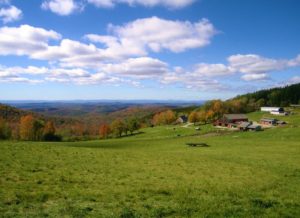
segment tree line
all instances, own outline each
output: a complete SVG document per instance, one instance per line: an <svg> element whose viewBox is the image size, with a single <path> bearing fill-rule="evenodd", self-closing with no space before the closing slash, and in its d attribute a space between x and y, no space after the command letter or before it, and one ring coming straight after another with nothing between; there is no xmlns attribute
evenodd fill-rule
<svg viewBox="0 0 300 218"><path fill-rule="evenodd" d="M244 99L244 101L248 101L250 107L254 107L255 105L256 104L265 106L269 106L286 107L292 104L300 104L300 83L296 84L295 84L283 87L261 90L256 92L238 96L233 99Z"/></svg>
<svg viewBox="0 0 300 218"><path fill-rule="evenodd" d="M57 133L57 129L53 121L47 121L37 118L32 115L25 115L20 118L19 123L15 123L9 122L4 119L0 117L0 139L5 140L12 139L16 140L31 141L60 141L63 139L62 135ZM95 134L104 139L111 137L120 137L124 135L132 135L140 129L142 125L140 121L134 117L123 119L118 119L114 120L111 124L102 124L97 127L94 127ZM67 127L63 133L67 132L78 139L78 140L83 139L84 136L89 136L90 132L85 127L82 123L78 123Z"/></svg>

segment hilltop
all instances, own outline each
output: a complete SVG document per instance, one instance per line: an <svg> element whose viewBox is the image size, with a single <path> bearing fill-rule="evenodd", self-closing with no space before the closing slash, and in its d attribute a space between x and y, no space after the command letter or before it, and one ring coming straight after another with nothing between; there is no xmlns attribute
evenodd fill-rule
<svg viewBox="0 0 300 218"><path fill-rule="evenodd" d="M241 100L245 99L249 102L256 103L262 106L279 106L284 107L288 106L292 104L300 104L300 83L296 84L295 84L283 87L278 87L270 89L262 90L255 92L242 95L240 95L230 100Z"/></svg>

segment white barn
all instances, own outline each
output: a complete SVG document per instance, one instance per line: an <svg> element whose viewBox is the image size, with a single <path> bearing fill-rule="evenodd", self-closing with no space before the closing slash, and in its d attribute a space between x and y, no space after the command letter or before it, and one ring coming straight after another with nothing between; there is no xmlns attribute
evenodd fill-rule
<svg viewBox="0 0 300 218"><path fill-rule="evenodd" d="M284 116L288 114L288 113L284 111L284 108L280 107L261 107L261 111L268 112L270 112L270 114L275 115L280 115Z"/></svg>
<svg viewBox="0 0 300 218"><path fill-rule="evenodd" d="M280 107L261 107L261 111L268 112L284 112L284 108Z"/></svg>

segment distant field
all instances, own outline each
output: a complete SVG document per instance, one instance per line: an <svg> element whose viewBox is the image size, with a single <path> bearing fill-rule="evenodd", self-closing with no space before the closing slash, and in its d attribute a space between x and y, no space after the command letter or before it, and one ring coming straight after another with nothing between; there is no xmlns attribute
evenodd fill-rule
<svg viewBox="0 0 300 218"><path fill-rule="evenodd" d="M5 217L166 217L300 217L300 117L299 113L282 119L289 122L288 126L275 128L260 132L233 132L229 134L206 134L216 130L209 125L200 126L201 130L196 131L194 126L181 127L166 126L143 129L141 134L125 138L98 141L67 143L15 142L4 141L0 143L0 216ZM188 142L206 142L210 147L190 148L184 144ZM253 120L258 120L263 116L270 116L257 112L248 115Z"/></svg>

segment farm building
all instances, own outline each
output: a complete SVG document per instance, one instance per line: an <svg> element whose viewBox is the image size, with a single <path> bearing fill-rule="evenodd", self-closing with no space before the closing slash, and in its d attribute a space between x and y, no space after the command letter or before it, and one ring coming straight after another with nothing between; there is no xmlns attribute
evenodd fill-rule
<svg viewBox="0 0 300 218"><path fill-rule="evenodd" d="M235 124L239 124L241 122L248 122L248 117L244 114L225 114L222 118L214 122L214 125L217 126L222 126L231 127L238 126Z"/></svg>
<svg viewBox="0 0 300 218"><path fill-rule="evenodd" d="M276 125L277 123L277 119L271 118L263 118L260 120L260 124L267 125Z"/></svg>
<svg viewBox="0 0 300 218"><path fill-rule="evenodd" d="M268 112L284 112L284 108L280 107L261 107L261 111Z"/></svg>
<svg viewBox="0 0 300 218"><path fill-rule="evenodd" d="M285 116L289 114L286 112L275 111L271 111L270 114L275 115Z"/></svg>
<svg viewBox="0 0 300 218"><path fill-rule="evenodd" d="M261 107L261 111L268 112L270 112L270 114L275 115L280 115L284 116L289 114L283 110L285 109L281 107Z"/></svg>
<svg viewBox="0 0 300 218"><path fill-rule="evenodd" d="M247 130L254 131L260 131L262 129L260 125L256 125L251 122L242 122L238 125L240 126L238 126L241 131L249 131Z"/></svg>
<svg viewBox="0 0 300 218"><path fill-rule="evenodd" d="M248 130L253 131L261 131L262 129L263 128L259 125L252 124L246 128L248 128Z"/></svg>
<svg viewBox="0 0 300 218"><path fill-rule="evenodd" d="M187 123L188 121L188 117L185 115L183 115L179 117L176 121L177 124Z"/></svg>
<svg viewBox="0 0 300 218"><path fill-rule="evenodd" d="M283 125L288 124L284 121L278 120L277 123L277 125Z"/></svg>
<svg viewBox="0 0 300 218"><path fill-rule="evenodd" d="M296 108L300 108L300 107L299 103L298 105L294 104L292 104L289 106Z"/></svg>
<svg viewBox="0 0 300 218"><path fill-rule="evenodd" d="M250 122L241 122L238 126L239 129L243 131L246 131L248 128L252 123Z"/></svg>

